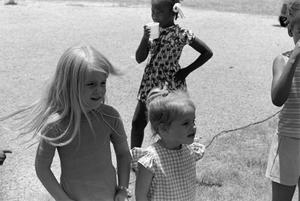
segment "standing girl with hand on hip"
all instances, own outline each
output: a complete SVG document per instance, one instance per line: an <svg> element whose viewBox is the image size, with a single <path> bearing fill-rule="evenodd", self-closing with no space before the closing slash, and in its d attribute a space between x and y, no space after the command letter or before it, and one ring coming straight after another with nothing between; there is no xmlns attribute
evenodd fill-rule
<svg viewBox="0 0 300 201"><path fill-rule="evenodd" d="M300 184L300 101L300 20L300 0L292 0L288 5L288 35L293 38L295 45L294 50L281 54L275 58L273 64L273 77L271 91L272 101L275 106L284 106L280 112L277 133L274 137L270 150L266 176L272 180L272 201L291 201L295 190L296 186Z"/></svg>
<svg viewBox="0 0 300 201"><path fill-rule="evenodd" d="M166 90L160 90L154 89L149 94L148 103L148 116L154 135L158 135L160 139L156 142L145 149L143 148L134 148L131 150L133 159L132 167L134 167L137 175L135 193L136 197L136 201L195 201L196 191L196 161L202 158L204 153L204 146L198 143L194 143L194 139L196 134L195 117L195 106L188 96L186 92L180 91L169 92Z"/></svg>
<svg viewBox="0 0 300 201"><path fill-rule="evenodd" d="M37 175L44 186L56 201L126 201L128 194L127 189L129 181L130 163L131 158L126 136L121 118L118 112L112 107L104 103L106 91L107 76L111 73L115 75L116 71L109 61L99 52L91 46L82 45L72 47L65 51L61 57L58 63L55 75L51 81L49 87L39 101L29 107L15 113L11 116L20 116L22 123L20 129L23 134L32 133L40 138L39 144L36 155L35 166ZM51 165L55 152L57 149L60 159L61 169L60 184L56 179L51 169ZM116 172L112 162L111 155L110 142L112 142L116 154L118 183L116 180Z"/></svg>
<svg viewBox="0 0 300 201"><path fill-rule="evenodd" d="M178 17L183 15L180 5L180 0L151 0L152 17L153 21L159 23L159 37L155 39L150 39L150 29L148 26L144 26L144 33L136 53L136 61L139 63L144 62L150 53L150 57L145 68L138 94L138 102L134 114L132 122L131 139L131 148L136 147L141 147L144 136L144 130L148 122L147 117L146 99L150 90L157 87L162 88L167 83L169 90L186 89L186 85L185 78L193 71L204 64L206 62L212 57L212 52L208 46L194 35L190 30L184 29L174 22ZM183 47L188 44L195 50L201 54L194 62L184 68L180 68L179 61Z"/></svg>

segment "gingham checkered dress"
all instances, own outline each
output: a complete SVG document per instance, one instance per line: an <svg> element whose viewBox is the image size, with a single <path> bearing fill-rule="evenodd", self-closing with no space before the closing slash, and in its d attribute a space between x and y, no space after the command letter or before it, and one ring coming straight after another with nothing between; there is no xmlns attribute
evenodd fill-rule
<svg viewBox="0 0 300 201"><path fill-rule="evenodd" d="M193 144L192 146L186 145L182 145L182 148L179 150L170 150L163 147L156 142L149 147L145 149L141 148L135 148L131 150L133 158L133 167L136 161L154 174L153 179L147 196L149 201L195 201L196 185L196 161L203 157L203 152L200 148L199 144Z"/></svg>

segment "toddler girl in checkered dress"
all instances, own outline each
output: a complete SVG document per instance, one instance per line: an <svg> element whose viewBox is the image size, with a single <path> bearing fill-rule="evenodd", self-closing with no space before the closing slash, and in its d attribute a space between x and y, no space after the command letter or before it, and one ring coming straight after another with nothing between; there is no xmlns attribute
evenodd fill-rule
<svg viewBox="0 0 300 201"><path fill-rule="evenodd" d="M140 43L136 51L136 60L139 64L144 61L149 57L144 72L138 93L138 101L132 121L131 140L131 148L136 147L141 147L144 135L144 130L148 122L146 112L147 114L146 100L149 93L153 88L165 86L164 85L167 81L169 90L182 89L186 89L186 84L185 79L190 73L204 64L211 58L213 53L210 48L191 31L180 26L174 23L178 16L183 16L180 6L180 0L151 0L151 8L153 21L159 24L159 35L157 39L150 38L151 29L147 26L144 26L144 33ZM181 68L179 61L183 49L187 44L200 54L197 59L188 65Z"/></svg>
<svg viewBox="0 0 300 201"><path fill-rule="evenodd" d="M133 167L136 171L137 175L135 193L136 201L194 201L196 192L196 161L202 158L204 153L204 146L198 143L194 143L194 139L196 134L195 117L195 105L188 96L186 92L180 91L169 92L164 89L153 89L150 93L147 100L148 105L148 116L154 135L159 135L159 140L147 148L133 148L131 151L133 158Z"/></svg>

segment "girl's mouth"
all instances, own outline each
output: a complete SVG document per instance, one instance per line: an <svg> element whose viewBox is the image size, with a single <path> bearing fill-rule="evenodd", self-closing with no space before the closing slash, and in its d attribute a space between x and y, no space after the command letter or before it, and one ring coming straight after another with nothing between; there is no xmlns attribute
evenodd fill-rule
<svg viewBox="0 0 300 201"><path fill-rule="evenodd" d="M193 134L190 134L186 137L190 138L194 138L195 137L195 133L191 133Z"/></svg>
<svg viewBox="0 0 300 201"><path fill-rule="evenodd" d="M98 101L102 98L100 97L92 97L91 100L96 101Z"/></svg>

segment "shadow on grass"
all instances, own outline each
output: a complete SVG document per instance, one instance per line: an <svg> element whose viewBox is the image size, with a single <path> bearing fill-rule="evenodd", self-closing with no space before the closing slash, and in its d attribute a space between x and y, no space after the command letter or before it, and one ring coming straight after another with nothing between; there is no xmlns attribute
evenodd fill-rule
<svg viewBox="0 0 300 201"><path fill-rule="evenodd" d="M213 186L218 187L222 187L222 184L220 183L207 181L203 181L197 180L197 184L200 186L209 187L215 187Z"/></svg>

